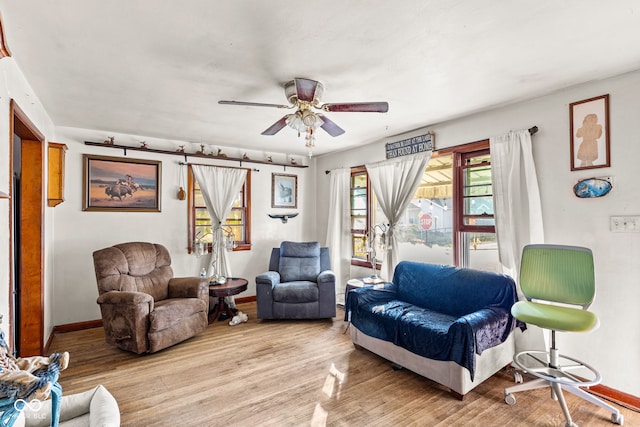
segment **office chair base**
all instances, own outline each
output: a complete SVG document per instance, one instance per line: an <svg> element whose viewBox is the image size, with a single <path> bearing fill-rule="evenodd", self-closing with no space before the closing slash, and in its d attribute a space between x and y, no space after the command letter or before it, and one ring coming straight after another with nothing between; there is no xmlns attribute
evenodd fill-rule
<svg viewBox="0 0 640 427"><path fill-rule="evenodd" d="M597 405L611 413L611 422L623 426L624 418L618 409L599 399L581 388L599 384L601 380L600 374L592 367L574 358L558 354L555 348L549 352L541 351L526 351L515 354L513 362L514 366L537 377L533 380L506 388L504 391L506 404L512 405L516 403L516 399L513 393L547 387L551 388L552 398L559 403L566 419L566 427L576 427L572 420L562 390L566 391ZM590 379L574 375L570 372L577 370L581 372L590 371Z"/></svg>

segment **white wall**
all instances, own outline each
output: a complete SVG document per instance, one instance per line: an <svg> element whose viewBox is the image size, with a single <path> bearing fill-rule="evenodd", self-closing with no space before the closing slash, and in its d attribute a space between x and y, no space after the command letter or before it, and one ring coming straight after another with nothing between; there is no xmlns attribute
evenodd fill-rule
<svg viewBox="0 0 640 427"><path fill-rule="evenodd" d="M410 134L423 134L427 129L435 132L436 148L450 147L537 125L540 130L533 138L534 153L539 177L546 242L584 246L593 249L596 264L597 296L592 309L600 317L600 328L586 334L560 334L558 338L561 352L586 361L601 371L605 385L640 397L640 365L637 361L640 347L640 284L640 233L612 233L609 229L609 218L613 215L640 215L640 192L638 188L638 162L640 158L640 137L636 125L640 116L640 72L636 72L571 88L562 92L449 122L433 125ZM610 93L611 167L582 171L570 171L569 134L569 103ZM318 196L320 200L328 195L328 181L323 170L346 166L353 166L384 159L384 143L404 139L409 134L337 154L324 156L317 159ZM572 194L572 187L580 179L595 176L613 176L613 190L609 195L596 199L579 199ZM318 205L319 230L326 230L327 205ZM362 275L361 271L353 270L352 275Z"/></svg>
<svg viewBox="0 0 640 427"><path fill-rule="evenodd" d="M184 161L184 157L149 152L127 151L128 158L161 160L162 166L161 212L82 212L83 154L123 157L124 151L85 145L84 141L101 142L109 136L115 136L116 143L138 147L138 141L144 140L152 148L175 151L179 145L187 144L187 152L194 152L199 148L183 141L171 141L91 130L61 127L56 129L57 141L67 144L65 188L65 202L55 207L55 248L53 252L55 293L54 305L54 323L58 325L100 319L100 312L96 300L98 295L92 258L93 251L115 244L130 241L146 241L164 244L170 252L175 276L197 276L206 259L187 254L187 202L178 199L180 161ZM251 172L251 237L253 245L250 251L237 251L229 254L233 275L249 279L249 289L237 297L255 296L255 275L267 270L271 248L278 246L281 240L311 240L314 236L308 230L312 230L314 200L309 168L294 168L263 164L243 163L243 167L252 167L260 170ZM272 172L298 175L298 209L271 209L271 176ZM299 216L284 224L280 220L268 218L267 213L300 212ZM235 162L190 157L188 161L228 166L240 166ZM223 148L224 152L234 157L239 155Z"/></svg>

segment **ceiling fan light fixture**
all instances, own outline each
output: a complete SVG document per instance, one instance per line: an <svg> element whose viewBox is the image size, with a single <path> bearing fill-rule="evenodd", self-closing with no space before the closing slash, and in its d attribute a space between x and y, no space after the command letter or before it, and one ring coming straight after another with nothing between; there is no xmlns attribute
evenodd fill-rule
<svg viewBox="0 0 640 427"><path fill-rule="evenodd" d="M297 131L299 138L303 133L305 136L305 145L309 150L308 156L311 157L312 153L311 149L315 146L315 135L317 128L322 126L324 122L319 115L308 109L301 109L287 116L285 122L288 126Z"/></svg>
<svg viewBox="0 0 640 427"><path fill-rule="evenodd" d="M317 126L316 122L318 119L317 115L313 112L309 110L303 110L301 115L303 123L308 127L313 127Z"/></svg>

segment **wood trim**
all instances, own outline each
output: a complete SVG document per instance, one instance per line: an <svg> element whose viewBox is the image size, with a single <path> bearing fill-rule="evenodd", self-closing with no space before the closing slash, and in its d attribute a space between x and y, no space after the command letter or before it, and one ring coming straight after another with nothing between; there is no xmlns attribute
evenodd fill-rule
<svg viewBox="0 0 640 427"><path fill-rule="evenodd" d="M7 45L4 30L4 26L2 16L0 13L0 59L6 57L10 57L12 56L10 51Z"/></svg>
<svg viewBox="0 0 640 427"><path fill-rule="evenodd" d="M51 346L56 334L61 333L73 332L78 331L95 328L103 327L103 321L99 319L98 320L94 320L62 325L54 326L49 337L45 346L43 354L50 354L50 350Z"/></svg>
<svg viewBox="0 0 640 427"><path fill-rule="evenodd" d="M255 302L256 300L256 296L246 296L248 297L236 298L238 297L234 298L234 299L237 305L238 304L250 302Z"/></svg>
<svg viewBox="0 0 640 427"><path fill-rule="evenodd" d="M635 396L600 384L587 389L586 391L632 410L640 413L640 397Z"/></svg>
<svg viewBox="0 0 640 427"><path fill-rule="evenodd" d="M10 207L10 218L15 216L20 218L19 224L13 224L10 219L10 240L13 241L13 227L20 227L20 246L10 253L11 264L19 255L20 263L20 281L16 282L16 278L10 274L9 301L13 301L15 283L20 283L20 296L15 302L20 308L20 322L16 324L14 303L10 302L11 342L14 342L13 330L19 330L18 356L26 356L41 355L44 349L44 212L45 191L44 184L45 137L12 98L10 102L10 149L12 158L10 164L10 175L14 173L13 167L14 135L21 137L21 161L24 166L21 171L21 203L20 212L13 213ZM15 194L13 187L10 194Z"/></svg>
<svg viewBox="0 0 640 427"><path fill-rule="evenodd" d="M52 331L52 335L55 335L57 333L64 333L71 332L99 327L103 327L103 320L99 319L94 320L54 326Z"/></svg>
<svg viewBox="0 0 640 427"><path fill-rule="evenodd" d="M15 133L23 138L32 139L36 139L44 143L45 137L37 128L29 118L19 106L16 101L12 99L10 103L10 106L12 117L16 117L18 121L13 123L12 135Z"/></svg>

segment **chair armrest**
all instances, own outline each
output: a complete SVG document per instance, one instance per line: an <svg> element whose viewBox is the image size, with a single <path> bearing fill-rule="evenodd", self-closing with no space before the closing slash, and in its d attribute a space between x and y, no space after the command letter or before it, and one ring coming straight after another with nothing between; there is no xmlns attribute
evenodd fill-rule
<svg viewBox="0 0 640 427"><path fill-rule="evenodd" d="M109 291L100 295L97 301L100 306L102 316L106 342L117 346L123 349L140 354L148 350L148 343L147 334L149 326L149 315L154 309L154 300L152 296L141 292Z"/></svg>
<svg viewBox="0 0 640 427"><path fill-rule="evenodd" d="M269 271L256 276L256 289L257 311L257 318L268 319L273 318L273 298L272 291L274 286L280 282L280 273L273 271Z"/></svg>
<svg viewBox="0 0 640 427"><path fill-rule="evenodd" d="M184 277L180 278L173 278L169 280L168 287L168 294L169 298L199 298L208 300L209 290L209 283L207 279L196 277Z"/></svg>
<svg viewBox="0 0 640 427"><path fill-rule="evenodd" d="M152 296L148 294L140 292L114 291L110 291L102 294L98 297L97 302L99 304L128 305L132 305L149 304L150 306L149 312L153 310L154 300Z"/></svg>
<svg viewBox="0 0 640 427"><path fill-rule="evenodd" d="M505 341L508 336L515 326L512 316L505 309L498 307L487 307L463 316L456 320L456 323L465 323L470 327L473 333L475 344L475 352L479 355L485 350L500 344Z"/></svg>
<svg viewBox="0 0 640 427"><path fill-rule="evenodd" d="M317 276L317 280L316 281L319 285L322 283L329 283L335 285L336 277L334 272L330 270L324 270Z"/></svg>
<svg viewBox="0 0 640 427"><path fill-rule="evenodd" d="M273 271L269 271L264 273L263 273L256 276L256 285L268 285L272 286L280 283L280 273Z"/></svg>
<svg viewBox="0 0 640 427"><path fill-rule="evenodd" d="M372 286L365 286L361 288L351 290L347 294L345 305L345 311L348 318L350 311L355 311L360 305L367 304L383 304L396 298L397 292L397 287L392 283L385 283Z"/></svg>
<svg viewBox="0 0 640 427"><path fill-rule="evenodd" d="M336 277L334 272L330 270L325 270L318 275L316 280L320 294L324 294L329 293L333 295L333 299L335 300Z"/></svg>

